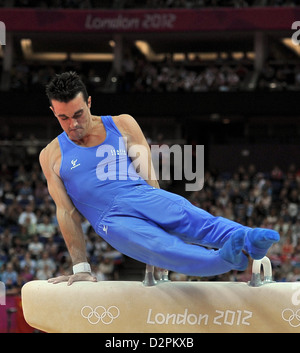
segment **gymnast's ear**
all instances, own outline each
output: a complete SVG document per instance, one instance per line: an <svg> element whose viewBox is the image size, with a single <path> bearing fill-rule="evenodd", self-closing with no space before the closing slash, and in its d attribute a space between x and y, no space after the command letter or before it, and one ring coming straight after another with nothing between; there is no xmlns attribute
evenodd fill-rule
<svg viewBox="0 0 300 353"><path fill-rule="evenodd" d="M91 107L91 96L89 96L87 100L87 105L90 110Z"/></svg>

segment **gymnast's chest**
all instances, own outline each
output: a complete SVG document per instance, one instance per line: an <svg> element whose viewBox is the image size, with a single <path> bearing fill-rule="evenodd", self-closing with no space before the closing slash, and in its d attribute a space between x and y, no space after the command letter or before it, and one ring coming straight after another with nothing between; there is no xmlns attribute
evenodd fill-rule
<svg viewBox="0 0 300 353"><path fill-rule="evenodd" d="M74 150L64 155L61 163L60 174L62 180L68 192L85 198L89 195L91 191L113 181L118 180L119 169L119 165L127 164L127 154L125 150L121 150L109 145L105 145L100 147L83 152L77 149Z"/></svg>

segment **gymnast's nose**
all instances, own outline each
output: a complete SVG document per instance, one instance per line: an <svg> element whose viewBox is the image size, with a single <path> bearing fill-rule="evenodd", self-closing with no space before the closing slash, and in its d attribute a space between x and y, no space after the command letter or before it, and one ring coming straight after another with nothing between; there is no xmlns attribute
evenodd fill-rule
<svg viewBox="0 0 300 353"><path fill-rule="evenodd" d="M77 120L75 119L71 119L70 129L71 128L72 129L76 129L79 125Z"/></svg>

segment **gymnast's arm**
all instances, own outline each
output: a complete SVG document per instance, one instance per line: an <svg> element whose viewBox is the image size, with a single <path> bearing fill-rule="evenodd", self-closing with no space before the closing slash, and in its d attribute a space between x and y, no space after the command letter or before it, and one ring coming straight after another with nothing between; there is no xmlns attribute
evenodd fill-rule
<svg viewBox="0 0 300 353"><path fill-rule="evenodd" d="M155 172L152 161L150 148L144 135L140 127L136 121L133 117L127 114L121 114L121 115L113 117L115 123L120 131L122 135L127 141L127 150L128 154L132 161L133 165L135 169L142 178L150 185L156 188L160 188L159 184L156 177Z"/></svg>
<svg viewBox="0 0 300 353"><path fill-rule="evenodd" d="M59 150L54 141L41 151L40 156L40 163L45 176L47 180L48 188L49 192L53 199L56 205L56 209L57 219L64 239L72 260L73 265L83 262L87 262L86 253L86 246L84 236L81 225L81 218L79 213L74 206L66 192L65 188L60 178L55 171L55 164L59 158ZM76 281L96 281L95 277L91 276L91 274L87 272L82 272L68 276L61 276L49 279L49 282L56 283L67 281L69 285Z"/></svg>

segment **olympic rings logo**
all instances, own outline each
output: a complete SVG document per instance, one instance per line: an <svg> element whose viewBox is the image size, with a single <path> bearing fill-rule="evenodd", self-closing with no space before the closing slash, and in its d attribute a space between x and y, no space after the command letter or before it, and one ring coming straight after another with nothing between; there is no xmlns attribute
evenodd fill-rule
<svg viewBox="0 0 300 353"><path fill-rule="evenodd" d="M120 314L120 313L119 309L115 306L110 306L107 310L106 308L102 306L97 306L94 310L92 307L88 306L84 306L81 310L81 314L83 318L87 319L90 324L95 325L99 323L101 321L103 324L108 325L112 323L114 319L118 318Z"/></svg>
<svg viewBox="0 0 300 353"><path fill-rule="evenodd" d="M282 318L283 320L288 322L290 325L291 326L295 328L300 326L300 309L299 309L295 312L291 309L287 308L282 311Z"/></svg>

